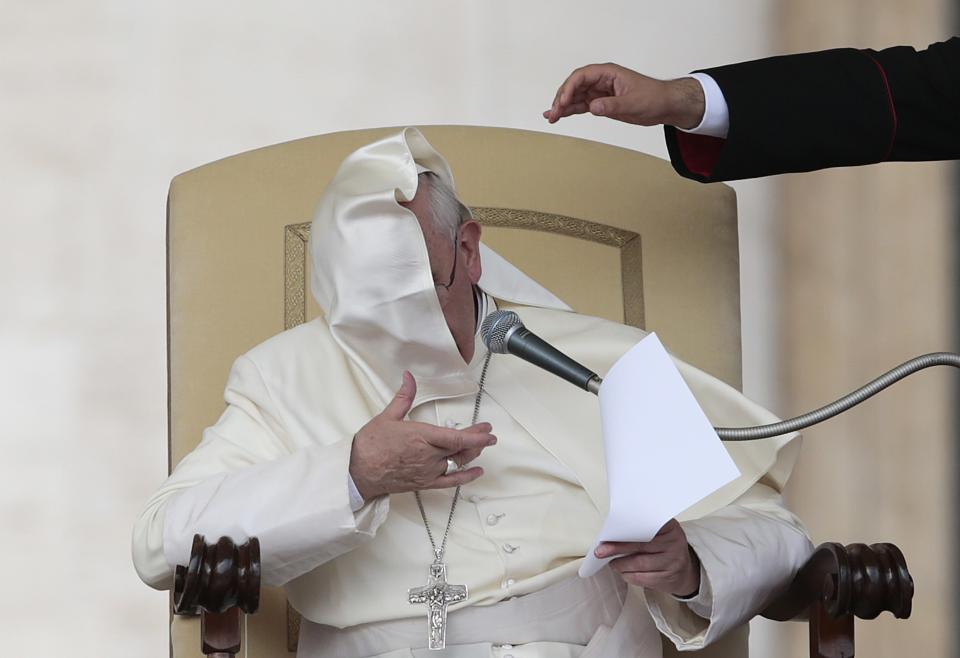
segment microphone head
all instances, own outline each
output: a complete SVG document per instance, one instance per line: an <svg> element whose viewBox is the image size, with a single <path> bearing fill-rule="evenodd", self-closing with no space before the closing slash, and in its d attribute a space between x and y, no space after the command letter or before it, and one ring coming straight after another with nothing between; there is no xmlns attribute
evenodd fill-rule
<svg viewBox="0 0 960 658"><path fill-rule="evenodd" d="M489 314L484 320L481 326L481 337L487 347L492 353L507 354L507 343L508 333L513 329L523 326L522 321L516 312L504 310L498 310Z"/></svg>

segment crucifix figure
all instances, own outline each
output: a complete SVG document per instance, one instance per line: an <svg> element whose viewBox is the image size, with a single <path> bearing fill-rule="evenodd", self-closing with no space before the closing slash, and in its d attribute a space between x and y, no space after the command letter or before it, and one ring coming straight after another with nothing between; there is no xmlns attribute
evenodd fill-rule
<svg viewBox="0 0 960 658"><path fill-rule="evenodd" d="M445 648L445 636L448 604L466 601L468 594L466 585L451 585L446 583L446 565L438 560L430 565L428 579L426 586L408 589L408 599L411 604L427 604L428 636L428 649L433 650L440 650Z"/></svg>

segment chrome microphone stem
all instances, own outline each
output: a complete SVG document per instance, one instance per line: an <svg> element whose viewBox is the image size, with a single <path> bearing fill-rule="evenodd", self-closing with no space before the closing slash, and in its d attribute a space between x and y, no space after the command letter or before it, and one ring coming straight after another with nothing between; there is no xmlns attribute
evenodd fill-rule
<svg viewBox="0 0 960 658"><path fill-rule="evenodd" d="M484 342L493 353L511 353L572 383L578 387L598 395L602 380L598 375L560 352L527 330L515 312L499 310L492 313L484 320L481 331ZM747 427L714 427L719 437L725 441L752 441L795 432L824 421L851 408L905 377L918 371L933 366L949 366L960 368L960 354L949 352L937 352L916 357L898 366L853 392L825 406L797 417L766 425Z"/></svg>
<svg viewBox="0 0 960 658"><path fill-rule="evenodd" d="M905 362L858 389L823 407L799 416L774 423L759 426L737 427L713 427L721 440L730 442L759 440L796 432L827 420L857 405L898 381L920 370L935 366L951 366L960 368L960 353L939 352L922 355ZM598 394L602 379L597 377L586 382L586 390Z"/></svg>

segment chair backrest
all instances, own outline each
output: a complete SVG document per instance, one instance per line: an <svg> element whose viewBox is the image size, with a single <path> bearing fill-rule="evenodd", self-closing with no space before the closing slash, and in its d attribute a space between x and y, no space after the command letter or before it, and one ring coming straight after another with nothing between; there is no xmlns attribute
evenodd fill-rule
<svg viewBox="0 0 960 658"><path fill-rule="evenodd" d="M700 185L678 177L665 161L625 149L574 138L511 129L465 126L426 126L422 133L450 161L460 194L484 225L484 241L581 312L606 317L656 331L671 352L739 388L741 380L738 237L735 193L725 185ZM214 422L223 409L222 391L232 360L260 341L319 313L309 294L306 248L310 221L321 192L347 153L397 129L385 128L327 134L272 146L220 160L181 174L172 181L168 202L169 457L172 466L197 445L203 429ZM248 619L246 643L250 657L267 658L287 656L286 606L282 590L265 590L260 611ZM178 618L174 625L173 653L177 657L199 656L199 624ZM730 640L735 650L711 655L746 656L745 631Z"/></svg>

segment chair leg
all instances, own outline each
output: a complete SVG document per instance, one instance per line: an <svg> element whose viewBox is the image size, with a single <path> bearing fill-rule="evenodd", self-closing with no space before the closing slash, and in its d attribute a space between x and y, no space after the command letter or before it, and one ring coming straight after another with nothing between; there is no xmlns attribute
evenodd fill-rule
<svg viewBox="0 0 960 658"><path fill-rule="evenodd" d="M241 645L239 616L240 612L239 608L233 607L222 613L201 613L201 647L202 653L210 658L233 658L239 651Z"/></svg>
<svg viewBox="0 0 960 658"><path fill-rule="evenodd" d="M854 658L854 618L853 614L847 614L835 619L828 614L821 602L817 601L810 609L809 623L810 641L810 658Z"/></svg>

